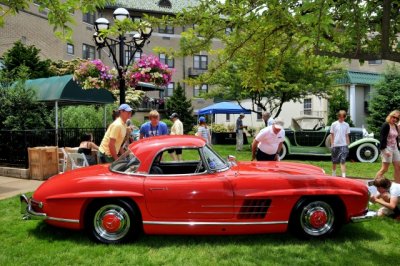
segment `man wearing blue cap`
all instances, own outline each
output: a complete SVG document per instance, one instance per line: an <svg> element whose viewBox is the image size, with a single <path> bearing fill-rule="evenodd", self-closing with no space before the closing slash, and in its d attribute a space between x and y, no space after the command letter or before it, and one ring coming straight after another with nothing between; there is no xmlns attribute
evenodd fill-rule
<svg viewBox="0 0 400 266"><path fill-rule="evenodd" d="M118 152L123 153L121 149L123 142L124 142L127 130L126 121L131 117L132 113L132 108L127 104L121 104L118 109L119 113L119 117L109 126L107 130L99 147L99 155L100 163L107 163L112 162L118 158Z"/></svg>

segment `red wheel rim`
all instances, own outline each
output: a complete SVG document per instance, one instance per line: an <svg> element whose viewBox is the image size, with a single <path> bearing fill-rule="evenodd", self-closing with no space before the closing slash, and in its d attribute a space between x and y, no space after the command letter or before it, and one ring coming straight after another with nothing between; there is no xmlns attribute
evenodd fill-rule
<svg viewBox="0 0 400 266"><path fill-rule="evenodd" d="M321 210L316 210L318 211L314 211L310 216L310 224L315 228L321 228L327 224L328 218L326 212L325 212Z"/></svg>
<svg viewBox="0 0 400 266"><path fill-rule="evenodd" d="M117 215L113 214L106 214L102 219L102 223L103 227L107 232L112 233L116 232L120 229L121 225L121 221Z"/></svg>

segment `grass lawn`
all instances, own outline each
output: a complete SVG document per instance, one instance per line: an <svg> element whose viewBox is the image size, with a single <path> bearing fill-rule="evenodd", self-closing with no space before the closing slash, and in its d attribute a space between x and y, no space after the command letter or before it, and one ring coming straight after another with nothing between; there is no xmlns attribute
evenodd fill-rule
<svg viewBox="0 0 400 266"><path fill-rule="evenodd" d="M318 265L398 265L400 256L399 248L400 238L400 222L388 218L378 219L363 223L345 225L335 238L323 240L300 240L289 234L252 235L238 236L142 236L138 242L124 245L105 245L92 243L84 233L53 228L40 221L22 221L19 211L19 203L18 196L0 201L0 209L2 213L0 220L1 227L0 236L0 265L186 265ZM381 164L363 164L348 162L349 174L365 177L373 177ZM250 150L235 153L234 146L222 146L216 145L216 150L225 157L229 154L235 155L238 160L250 160ZM330 169L330 163L329 159L321 161L305 161L322 167L329 173ZM290 158L294 160L299 158Z"/></svg>

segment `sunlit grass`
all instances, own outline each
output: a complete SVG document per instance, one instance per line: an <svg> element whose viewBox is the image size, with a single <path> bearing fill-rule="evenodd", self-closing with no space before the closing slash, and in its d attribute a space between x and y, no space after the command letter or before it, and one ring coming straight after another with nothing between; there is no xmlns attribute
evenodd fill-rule
<svg viewBox="0 0 400 266"><path fill-rule="evenodd" d="M324 240L300 240L289 234L226 236L142 236L137 242L123 245L103 245L90 242L84 233L55 228L38 221L22 221L19 212L19 204L17 197L0 201L1 217L0 265L228 265L361 265L398 265L398 243L400 243L400 224L393 220L385 218L359 224L351 224L344 226L336 237Z"/></svg>

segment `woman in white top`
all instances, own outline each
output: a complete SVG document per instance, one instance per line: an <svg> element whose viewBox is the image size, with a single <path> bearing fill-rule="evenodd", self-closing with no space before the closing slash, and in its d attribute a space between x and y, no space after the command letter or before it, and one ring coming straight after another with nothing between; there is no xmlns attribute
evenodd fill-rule
<svg viewBox="0 0 400 266"><path fill-rule="evenodd" d="M210 132L207 126L205 116L204 118L203 116L199 118L198 123L199 123L198 130L196 134L196 136L202 137L210 146L211 142L211 137Z"/></svg>

